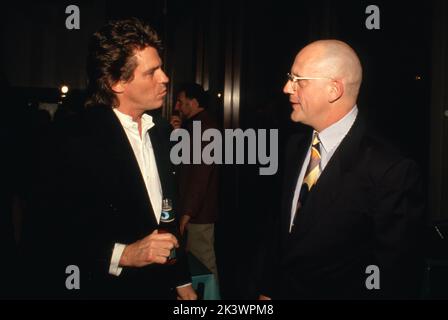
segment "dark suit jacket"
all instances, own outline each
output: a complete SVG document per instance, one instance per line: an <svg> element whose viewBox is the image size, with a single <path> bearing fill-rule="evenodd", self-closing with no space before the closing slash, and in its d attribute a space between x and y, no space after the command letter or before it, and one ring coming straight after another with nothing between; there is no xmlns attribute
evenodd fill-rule
<svg viewBox="0 0 448 320"><path fill-rule="evenodd" d="M119 278L108 274L114 243L130 244L145 237L158 228L149 197L134 154L125 132L111 108L98 106L87 110L80 116L58 125L54 135L58 138L51 148L52 159L44 156L45 162L40 168L46 168L39 180L40 190L36 191L36 209L34 217L41 224L40 234L37 238L44 241L47 252L45 270L54 287L50 295L82 297L141 298L172 298L175 286L192 281L187 270L186 258L182 250L178 250L178 263L172 266L154 264L143 268L124 268ZM164 198L172 198L176 207L173 175L169 154L169 131L162 130L167 127L160 124L161 119L154 118L155 125L149 132L154 150ZM81 290L68 291L65 287L65 268L68 264L79 266L81 274ZM170 231L177 234L177 224ZM38 255L42 255L42 250L37 249Z"/></svg>
<svg viewBox="0 0 448 320"><path fill-rule="evenodd" d="M282 207L277 240L271 249L264 287L265 292L275 298L290 299L357 299L380 298L417 298L420 281L422 233L424 208L420 180L415 163L403 157L366 132L363 121L359 115L353 126L341 143L310 193L306 203L296 217L295 226L290 234L289 227L292 202L299 174L311 141L311 134L292 137L287 148ZM380 271L380 290L367 290L365 283L370 274L366 274L366 268L370 265L377 265Z"/></svg>

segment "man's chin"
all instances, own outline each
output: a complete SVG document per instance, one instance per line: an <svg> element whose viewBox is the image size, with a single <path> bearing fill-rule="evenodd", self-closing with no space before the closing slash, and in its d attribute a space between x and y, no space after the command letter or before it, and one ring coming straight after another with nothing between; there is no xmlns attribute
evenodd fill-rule
<svg viewBox="0 0 448 320"><path fill-rule="evenodd" d="M145 107L146 112L147 111L160 109L163 105L163 103L159 103L161 104L154 104L151 106L149 105Z"/></svg>
<svg viewBox="0 0 448 320"><path fill-rule="evenodd" d="M293 122L302 122L303 120L303 118L299 112L295 111L292 112L290 117Z"/></svg>

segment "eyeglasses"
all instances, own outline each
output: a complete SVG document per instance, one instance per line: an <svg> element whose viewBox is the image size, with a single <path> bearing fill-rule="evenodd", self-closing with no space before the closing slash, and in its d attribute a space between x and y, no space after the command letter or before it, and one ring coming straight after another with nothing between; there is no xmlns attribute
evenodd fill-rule
<svg viewBox="0 0 448 320"><path fill-rule="evenodd" d="M301 80L320 80L325 79L330 80L334 80L333 78L325 77L301 77L290 74L292 73L287 73L287 80L290 81L291 81L293 91L296 91L298 82Z"/></svg>

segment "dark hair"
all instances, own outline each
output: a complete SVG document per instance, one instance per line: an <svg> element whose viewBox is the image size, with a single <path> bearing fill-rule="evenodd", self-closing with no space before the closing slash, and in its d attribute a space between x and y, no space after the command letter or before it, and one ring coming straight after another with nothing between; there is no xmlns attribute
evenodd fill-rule
<svg viewBox="0 0 448 320"><path fill-rule="evenodd" d="M178 93L185 92L185 96L190 99L191 99L195 98L198 102L200 107L206 109L208 106L208 96L201 85L194 83L182 83L178 88Z"/></svg>
<svg viewBox="0 0 448 320"><path fill-rule="evenodd" d="M121 80L126 81L132 81L134 71L137 66L137 62L135 56L135 50L142 50L147 47L153 47L160 53L162 48L161 43L156 32L147 24L136 18L115 21L111 21L94 33L89 42L89 51L87 59L87 69L88 81L86 107L100 104L114 107L118 106L118 101L112 87L117 82Z"/></svg>

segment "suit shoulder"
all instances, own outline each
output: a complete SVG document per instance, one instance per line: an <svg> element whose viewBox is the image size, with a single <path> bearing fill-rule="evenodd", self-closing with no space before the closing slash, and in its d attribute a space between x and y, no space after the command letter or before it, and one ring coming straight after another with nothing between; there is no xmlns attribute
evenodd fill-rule
<svg viewBox="0 0 448 320"><path fill-rule="evenodd" d="M367 133L362 141L361 147L362 147L369 152L371 156L387 161L393 162L403 160L405 157L400 150L383 138L375 134Z"/></svg>
<svg viewBox="0 0 448 320"><path fill-rule="evenodd" d="M395 170L400 169L407 170L410 168L418 170L418 167L416 162L410 158L406 157L400 150L379 136L372 134L367 134L362 141L361 146L362 150L364 150L364 161L368 161L370 164L371 171L374 176L382 176L391 170Z"/></svg>
<svg viewBox="0 0 448 320"><path fill-rule="evenodd" d="M73 115L67 118L58 121L54 123L54 129L55 133L59 138L64 139L73 138L82 134L84 131L83 129L85 126L83 119L83 112Z"/></svg>
<svg viewBox="0 0 448 320"><path fill-rule="evenodd" d="M92 107L93 108L84 109L77 114L61 120L54 124L54 136L58 144L63 144L70 148L73 144L78 145L82 145L91 140L96 133L99 127L101 127L105 120L105 115L106 111L100 108Z"/></svg>
<svg viewBox="0 0 448 320"><path fill-rule="evenodd" d="M208 129L219 129L218 123L215 116L210 113L209 111L205 110L201 112L194 118L194 121L200 121L201 123L201 127L202 131L204 131Z"/></svg>
<svg viewBox="0 0 448 320"><path fill-rule="evenodd" d="M205 124L207 128L212 128L219 129L219 126L216 117L209 112L207 111L206 115L206 119Z"/></svg>

